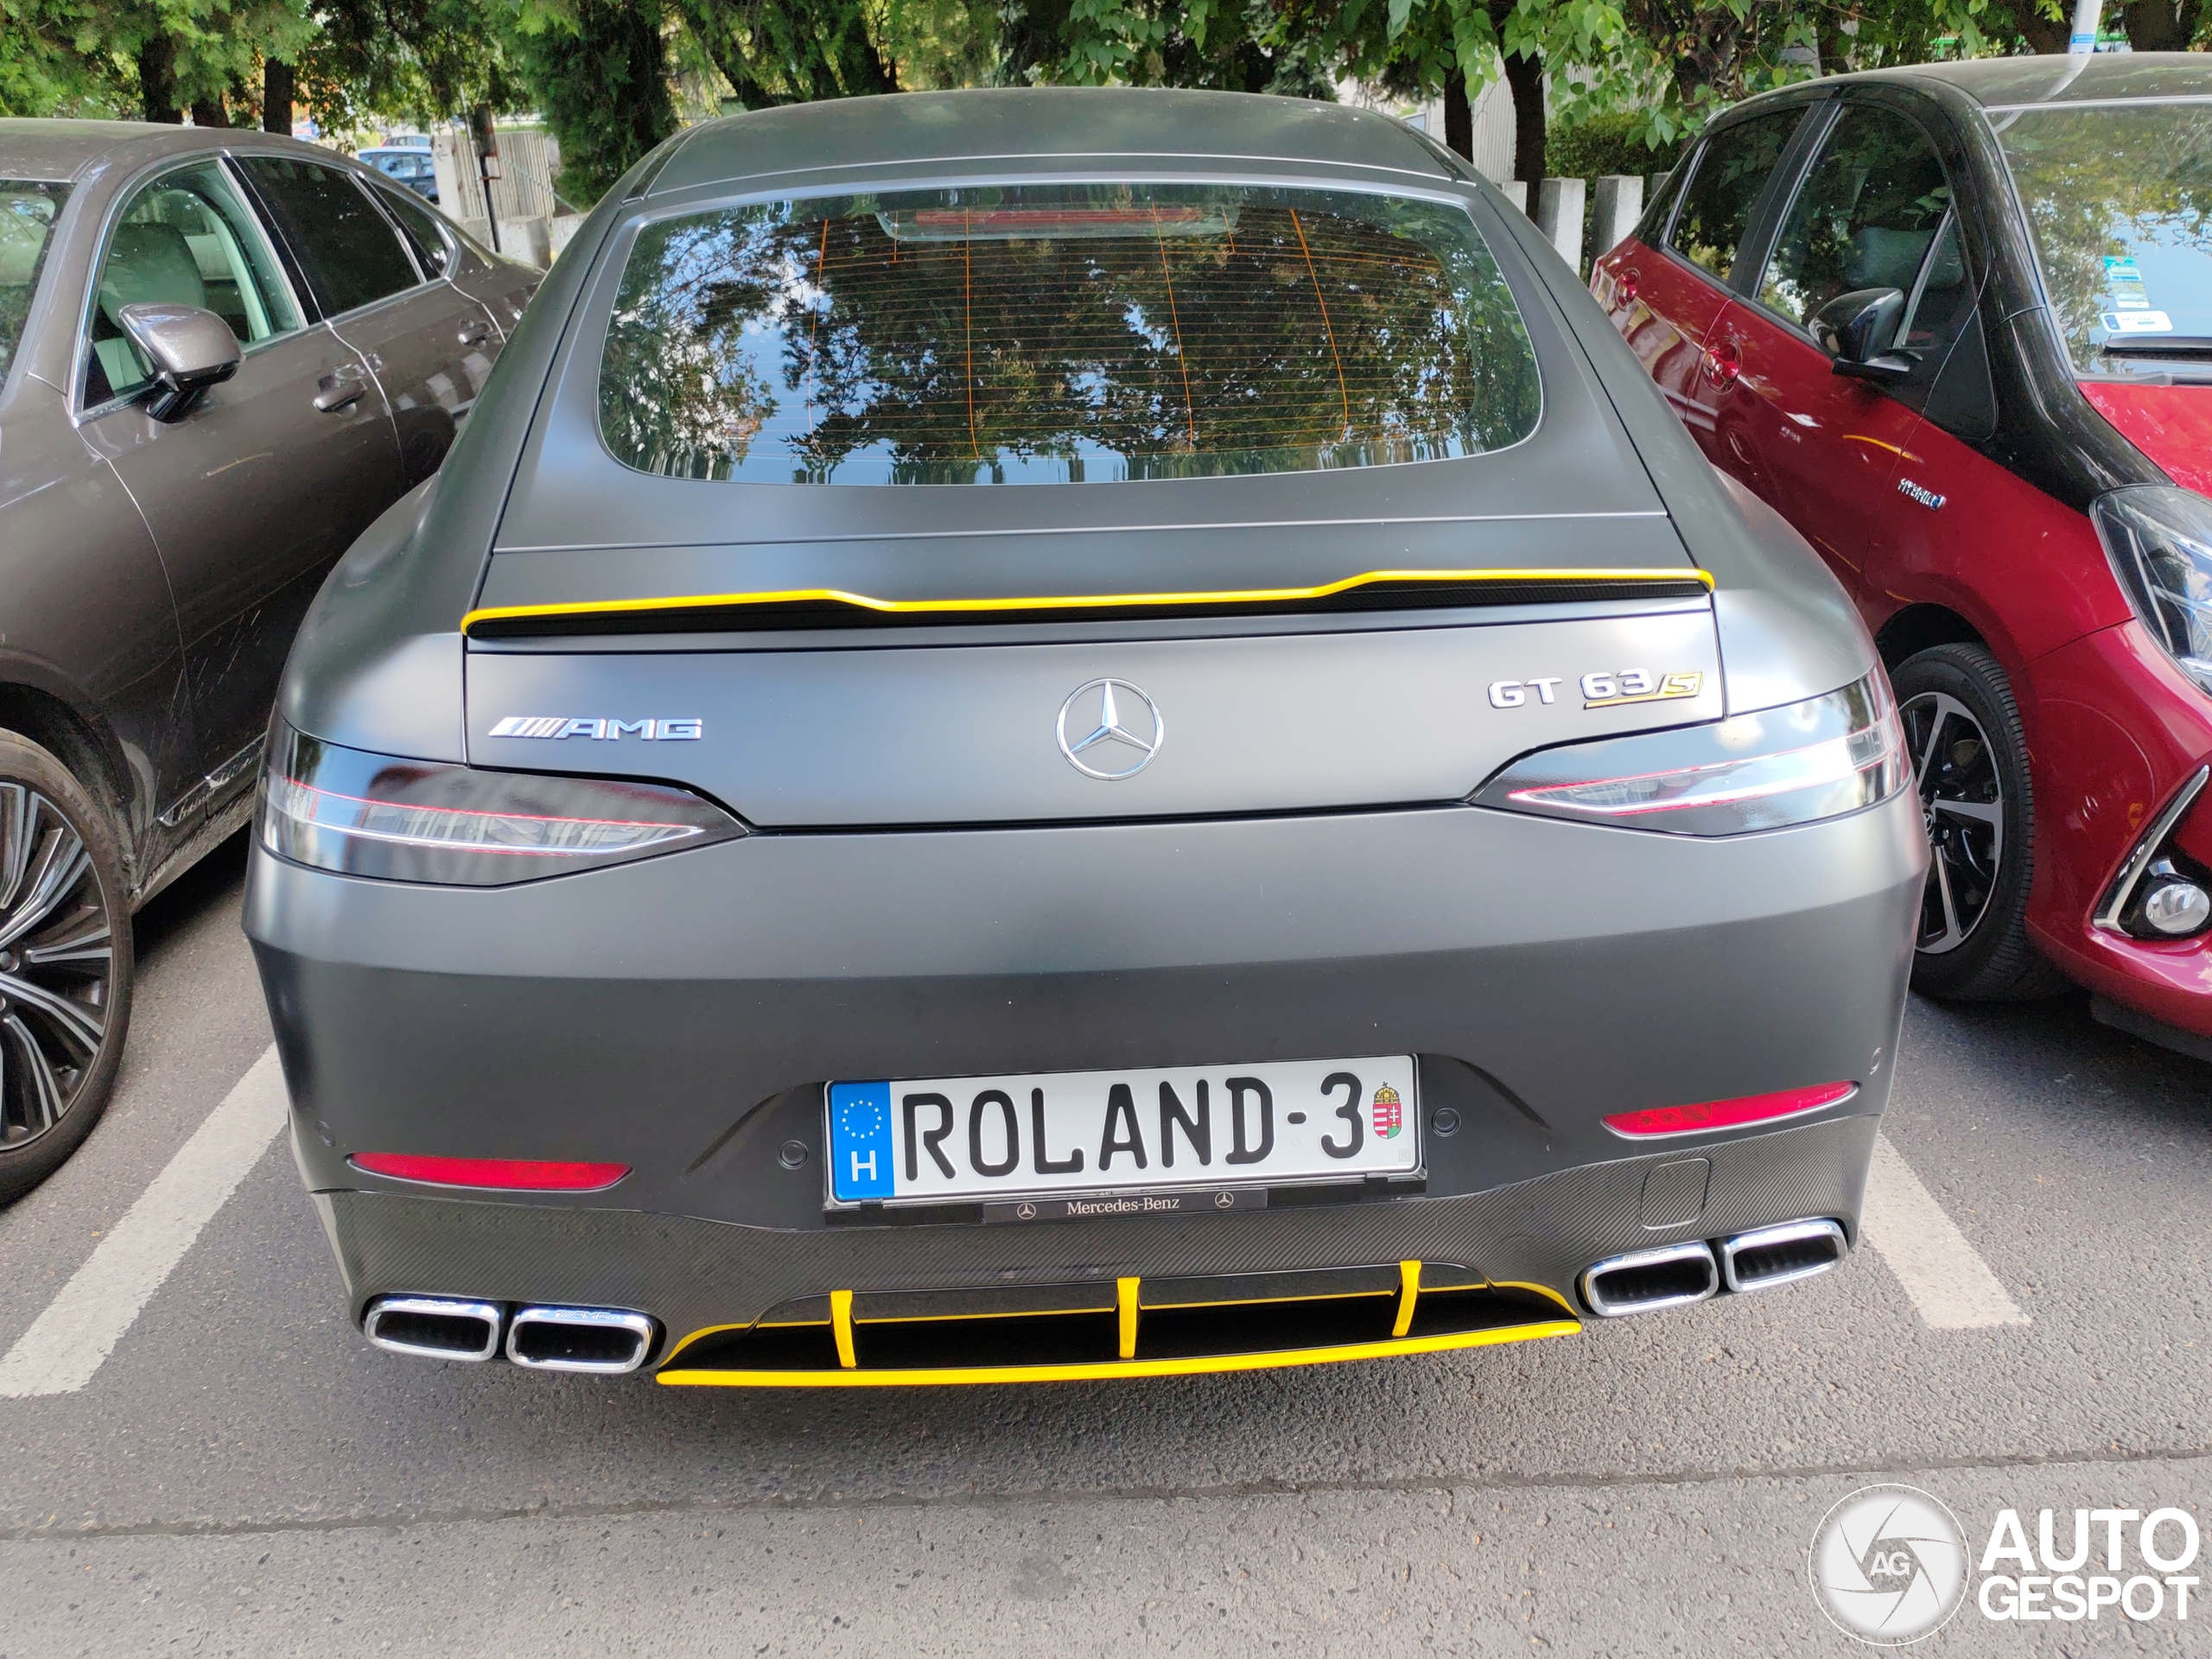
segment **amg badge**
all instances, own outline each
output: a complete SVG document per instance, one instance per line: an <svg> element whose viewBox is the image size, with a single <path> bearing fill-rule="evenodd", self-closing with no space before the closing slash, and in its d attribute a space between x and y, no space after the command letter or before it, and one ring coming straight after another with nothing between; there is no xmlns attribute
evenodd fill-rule
<svg viewBox="0 0 2212 1659"><path fill-rule="evenodd" d="M629 720L582 717L511 715L500 719L491 728L487 736L558 740L578 736L607 741L636 735L649 741L699 740L704 734L702 717Z"/></svg>

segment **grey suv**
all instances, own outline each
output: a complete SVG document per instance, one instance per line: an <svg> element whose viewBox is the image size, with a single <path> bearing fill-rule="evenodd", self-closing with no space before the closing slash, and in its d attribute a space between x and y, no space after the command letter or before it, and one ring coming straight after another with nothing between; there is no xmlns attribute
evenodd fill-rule
<svg viewBox="0 0 2212 1659"><path fill-rule="evenodd" d="M439 466L540 273L480 251L408 191L335 154L284 138L244 132L57 121L0 121L0 1201L42 1179L89 1131L111 1081L127 1025L132 973L128 916L244 821L275 686L299 620L332 564L368 522Z"/></svg>

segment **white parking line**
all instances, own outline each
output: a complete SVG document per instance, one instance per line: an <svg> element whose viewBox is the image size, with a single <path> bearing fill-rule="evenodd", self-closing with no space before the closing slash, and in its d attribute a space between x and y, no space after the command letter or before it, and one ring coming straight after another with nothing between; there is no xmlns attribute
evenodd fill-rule
<svg viewBox="0 0 2212 1659"><path fill-rule="evenodd" d="M1862 1225L1864 1242L1872 1246L1904 1286L1924 1323L1933 1329L1952 1330L2027 1324L2031 1321L1887 1138L1878 1136L1864 1199Z"/></svg>
<svg viewBox="0 0 2212 1659"><path fill-rule="evenodd" d="M0 1397L24 1397L69 1393L86 1385L149 1300L261 1155L286 1119L287 1098L274 1045L264 1052L131 1206L0 1362Z"/></svg>

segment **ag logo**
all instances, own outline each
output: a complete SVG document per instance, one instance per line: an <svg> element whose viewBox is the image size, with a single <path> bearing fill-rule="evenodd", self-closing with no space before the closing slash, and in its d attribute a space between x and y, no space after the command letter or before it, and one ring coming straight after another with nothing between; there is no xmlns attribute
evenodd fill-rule
<svg viewBox="0 0 2212 1659"><path fill-rule="evenodd" d="M1937 1630L1955 1612L1965 1594L1967 1562L1963 1535L1947 1507L1923 1491L1901 1485L1878 1485L1854 1492L1831 1508L1815 1532L1808 1555L1808 1574L1816 1599L1834 1623L1856 1638L1876 1646L1900 1648Z"/></svg>

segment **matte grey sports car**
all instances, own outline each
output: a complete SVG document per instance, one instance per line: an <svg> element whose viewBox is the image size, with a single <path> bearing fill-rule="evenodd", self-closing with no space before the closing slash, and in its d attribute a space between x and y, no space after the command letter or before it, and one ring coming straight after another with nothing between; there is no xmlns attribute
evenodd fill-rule
<svg viewBox="0 0 2212 1659"><path fill-rule="evenodd" d="M369 1339L395 1351L759 1387L1159 1375L1471 1347L1817 1274L1848 1249L1890 1075L1928 852L1885 680L1852 607L1794 531L1708 467L1588 294L1497 193L1424 137L1376 115L1306 102L1202 93L1029 91L917 95L783 109L702 125L664 144L602 202L548 280L442 474L371 528L323 590L289 664L264 780L246 912L293 1095L297 1155Z"/></svg>

